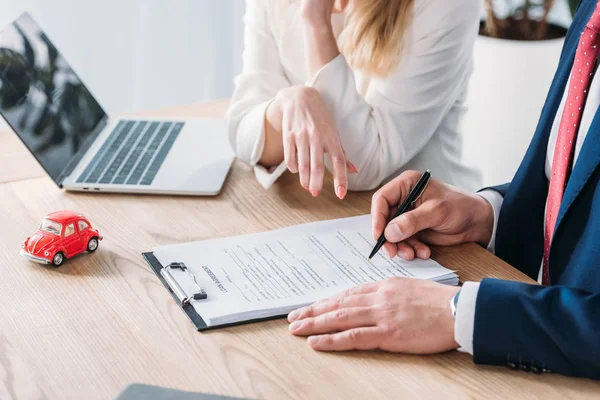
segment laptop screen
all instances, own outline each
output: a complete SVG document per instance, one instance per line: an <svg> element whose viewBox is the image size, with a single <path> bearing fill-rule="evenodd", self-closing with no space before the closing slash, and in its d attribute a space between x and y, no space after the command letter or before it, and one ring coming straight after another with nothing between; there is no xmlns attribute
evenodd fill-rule
<svg viewBox="0 0 600 400"><path fill-rule="evenodd" d="M53 179L59 184L67 166L84 153L93 141L92 137L99 133L97 128L106 117L105 113L63 57L34 20L28 14L24 14L0 33L0 112L5 119Z"/></svg>

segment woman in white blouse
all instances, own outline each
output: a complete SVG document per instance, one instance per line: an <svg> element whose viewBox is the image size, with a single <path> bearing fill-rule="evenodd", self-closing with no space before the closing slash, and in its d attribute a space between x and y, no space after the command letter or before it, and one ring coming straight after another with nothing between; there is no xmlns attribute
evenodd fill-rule
<svg viewBox="0 0 600 400"><path fill-rule="evenodd" d="M267 189L286 169L299 174L300 184L315 197L322 190L324 166L332 172L335 192L341 200L348 190L370 190L406 169L431 170L436 178L467 190L478 188L480 174L462 163L462 139L460 123L465 111L464 101L472 68L472 50L478 29L480 0L247 0L245 22L245 43L242 74L236 78L236 88L228 114L230 140L239 159L254 167L258 180Z"/></svg>

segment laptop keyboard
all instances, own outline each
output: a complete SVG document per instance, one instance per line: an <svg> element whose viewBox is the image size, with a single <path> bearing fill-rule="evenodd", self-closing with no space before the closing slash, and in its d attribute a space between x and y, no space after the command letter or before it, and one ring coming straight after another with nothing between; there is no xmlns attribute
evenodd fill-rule
<svg viewBox="0 0 600 400"><path fill-rule="evenodd" d="M119 184L134 185L151 185L174 142L184 126L184 122L157 122L122 120L117 125L83 172L75 181L81 183Z"/></svg>

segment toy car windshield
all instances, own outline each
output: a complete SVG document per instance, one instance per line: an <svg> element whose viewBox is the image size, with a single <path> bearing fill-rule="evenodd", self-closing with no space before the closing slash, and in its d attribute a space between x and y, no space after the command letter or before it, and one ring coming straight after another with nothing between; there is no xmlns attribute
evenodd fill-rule
<svg viewBox="0 0 600 400"><path fill-rule="evenodd" d="M48 220L49 219L44 219L41 224L40 229L41 230L57 235L60 235L62 227L62 225L54 221Z"/></svg>

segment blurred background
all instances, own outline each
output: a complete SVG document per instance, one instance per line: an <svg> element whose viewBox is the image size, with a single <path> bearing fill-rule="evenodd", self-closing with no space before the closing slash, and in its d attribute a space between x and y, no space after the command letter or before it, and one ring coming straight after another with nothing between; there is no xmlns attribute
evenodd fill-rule
<svg viewBox="0 0 600 400"><path fill-rule="evenodd" d="M0 26L4 26L23 12L28 11L41 25L107 112L111 115L231 97L233 87L233 78L242 68L244 0L1 0L0 5ZM480 167L484 172L485 185L510 180L532 135L557 62L563 37L551 40L523 41L480 36L475 49L475 73L471 81L469 99L470 110L465 121L465 160ZM553 3L547 21L566 28L572 19L567 0L529 0L528 4L533 4L531 15L542 12L544 5ZM481 0L495 5L498 16L518 15L523 0Z"/></svg>
<svg viewBox="0 0 600 400"><path fill-rule="evenodd" d="M233 89L233 76L241 70L244 0L105 0L101 1L81 0L1 0L0 5L0 26L4 27L24 11L31 13L106 110L112 115L139 110L143 110L229 97Z"/></svg>

